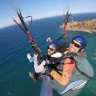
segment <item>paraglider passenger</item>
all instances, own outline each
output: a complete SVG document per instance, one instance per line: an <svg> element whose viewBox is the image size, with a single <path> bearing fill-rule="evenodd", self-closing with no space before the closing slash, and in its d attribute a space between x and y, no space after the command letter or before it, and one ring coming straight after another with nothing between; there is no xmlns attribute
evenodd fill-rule
<svg viewBox="0 0 96 96"><path fill-rule="evenodd" d="M64 56L65 58L63 61L62 59L59 65L58 64L59 70L56 70L50 66L49 66L48 70L49 69L50 74L53 78L53 80L51 80L52 84L52 86L57 92L61 94L61 96L77 96L81 91L89 79L93 78L94 74L93 68L92 67L90 63L88 62L85 50L84 50L87 44L87 40L85 39L86 38L80 35L76 35L78 36L73 37L71 42L69 46L69 50L67 54Z"/></svg>

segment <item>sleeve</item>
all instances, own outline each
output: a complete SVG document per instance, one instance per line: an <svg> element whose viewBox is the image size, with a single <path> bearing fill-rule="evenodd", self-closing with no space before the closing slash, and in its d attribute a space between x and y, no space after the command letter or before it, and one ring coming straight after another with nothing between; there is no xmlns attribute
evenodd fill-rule
<svg viewBox="0 0 96 96"><path fill-rule="evenodd" d="M67 58L64 62L63 71L61 76L57 71L53 70L50 72L50 73L54 79L62 85L66 86L69 82L72 76L73 70L74 72L75 65L75 61L74 61L69 58Z"/></svg>
<svg viewBox="0 0 96 96"><path fill-rule="evenodd" d="M36 58L34 61L34 68L36 73L40 73L40 72L44 71L44 66L46 63L46 61L41 61L43 62L39 65L38 66L38 62Z"/></svg>

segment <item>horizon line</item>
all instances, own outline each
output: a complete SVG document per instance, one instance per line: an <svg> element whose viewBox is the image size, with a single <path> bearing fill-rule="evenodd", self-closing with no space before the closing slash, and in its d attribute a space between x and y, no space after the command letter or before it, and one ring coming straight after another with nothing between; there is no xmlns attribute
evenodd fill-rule
<svg viewBox="0 0 96 96"><path fill-rule="evenodd" d="M66 14L61 15L63 14L57 14L59 15L54 15L43 17L39 17L32 20L32 21L44 19L51 18L53 17L62 16ZM9 25L2 26L0 29L1 29L12 26L16 25L12 19L12 21L13 23ZM84 12L80 13L73 13L74 15L79 14L83 14L92 13L96 13L96 12ZM19 22L17 23L21 24L21 22ZM17 21L17 20L16 19L16 21Z"/></svg>

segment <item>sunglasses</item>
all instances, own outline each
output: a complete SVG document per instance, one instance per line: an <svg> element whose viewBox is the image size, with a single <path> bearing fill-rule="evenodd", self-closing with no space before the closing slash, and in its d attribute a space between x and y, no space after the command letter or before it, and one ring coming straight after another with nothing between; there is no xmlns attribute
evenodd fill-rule
<svg viewBox="0 0 96 96"><path fill-rule="evenodd" d="M80 48L81 46L77 44L73 41L71 41L71 44L74 44L75 47Z"/></svg>
<svg viewBox="0 0 96 96"><path fill-rule="evenodd" d="M49 48L52 52L53 51L55 50L53 49L48 46L48 50Z"/></svg>

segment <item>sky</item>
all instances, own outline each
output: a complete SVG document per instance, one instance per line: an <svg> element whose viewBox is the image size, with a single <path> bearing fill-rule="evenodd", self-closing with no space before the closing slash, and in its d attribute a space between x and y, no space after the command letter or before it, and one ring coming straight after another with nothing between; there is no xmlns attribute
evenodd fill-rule
<svg viewBox="0 0 96 96"><path fill-rule="evenodd" d="M73 13L85 13L96 12L96 0L0 0L0 13L1 11L0 16L0 28L6 27L11 25L14 24L14 23L11 18L15 18L18 22L20 22L15 11L14 12L14 8L16 9L20 8L21 11L23 16L25 17L31 15L33 20L39 19L42 18L51 17L55 16L64 15L68 9L71 13L75 14Z"/></svg>

